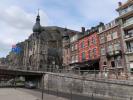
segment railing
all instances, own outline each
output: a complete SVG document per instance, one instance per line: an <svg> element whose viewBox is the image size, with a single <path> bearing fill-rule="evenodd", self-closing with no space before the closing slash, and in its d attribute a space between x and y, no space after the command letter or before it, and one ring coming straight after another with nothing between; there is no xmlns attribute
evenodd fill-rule
<svg viewBox="0 0 133 100"><path fill-rule="evenodd" d="M128 54L133 53L133 49L127 49L126 53Z"/></svg>
<svg viewBox="0 0 133 100"><path fill-rule="evenodd" d="M39 72L44 73L42 72L46 73L45 72L47 73L48 72L65 74L70 76L72 75L81 77L83 76L89 79L94 79L101 80L105 79L110 80L114 79L112 80L132 80L133 78L133 71L128 72L124 72L124 71L118 69L123 69L122 67L120 68L115 68L107 70L99 71L101 70L80 70L80 68L78 67L75 69L63 69L51 68L47 68L35 70L19 70L17 71L30 72Z"/></svg>
<svg viewBox="0 0 133 100"><path fill-rule="evenodd" d="M84 77L85 77L89 79L96 80L105 80L103 79L110 80L133 80L133 71L127 72L122 71L117 68L111 69L106 71L94 70L87 70L73 69L67 70L69 69L62 69L50 68L46 68L48 69L34 70L34 72L38 71L40 72L44 72L44 73L46 72L59 73L71 76L75 75L73 76ZM24 71L26 71L25 69ZM30 71L32 71L31 69Z"/></svg>
<svg viewBox="0 0 133 100"><path fill-rule="evenodd" d="M132 25L133 25L133 17L132 20L125 22L123 25L124 28L129 26Z"/></svg>
<svg viewBox="0 0 133 100"><path fill-rule="evenodd" d="M113 80L111 79L115 80L113 79L120 80L132 80L133 78L133 73L132 71L128 72L126 72L122 71L117 68L112 69L105 71L104 69L103 71L97 70L80 70L80 68L72 69L65 69L49 68L43 68L45 69L35 70L21 70L23 71L27 71L31 72L29 71L33 72L31 71L37 72L35 71L39 72L37 71L41 72L45 72L60 73L65 74L71 76L69 75L83 76L89 79L95 79L99 80L102 79L102 80L104 79ZM19 71L21 71L20 69Z"/></svg>
<svg viewBox="0 0 133 100"><path fill-rule="evenodd" d="M125 37L125 39L133 37L133 33L128 35L125 35L124 39Z"/></svg>
<svg viewBox="0 0 133 100"><path fill-rule="evenodd" d="M123 15L129 12L133 11L133 6L132 8L133 4L132 6L129 6L129 7L125 9L120 12L120 15Z"/></svg>
<svg viewBox="0 0 133 100"><path fill-rule="evenodd" d="M124 72L117 69L105 71L95 70L80 70L76 69L72 70L62 69L52 69L50 68L43 71L47 72L58 73L62 73L70 76L73 75L81 77L80 76L82 77L83 76L89 79L98 80L105 80L103 79L112 80L132 80L133 78L133 72Z"/></svg>
<svg viewBox="0 0 133 100"><path fill-rule="evenodd" d="M117 49L118 50L114 50L106 53L106 57L109 58L111 57L120 55L121 56L122 55L122 51Z"/></svg>

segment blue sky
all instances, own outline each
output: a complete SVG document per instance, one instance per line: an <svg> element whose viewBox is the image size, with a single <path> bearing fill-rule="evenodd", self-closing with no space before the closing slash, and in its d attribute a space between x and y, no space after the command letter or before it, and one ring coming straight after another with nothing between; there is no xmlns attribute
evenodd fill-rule
<svg viewBox="0 0 133 100"><path fill-rule="evenodd" d="M83 26L87 28L97 25L100 22L108 23L109 22L118 16L118 14L115 10L118 6L118 2L120 1L124 2L127 0L9 0L1 0L0 3L0 25L1 29L0 36L0 57L6 56L11 49L11 46L16 43L20 41L23 41L28 38L28 37L32 32L32 26L34 25L36 16L37 15L37 11L38 7L40 9L41 23L42 26L58 26L65 27L76 30L80 31L80 28Z"/></svg>

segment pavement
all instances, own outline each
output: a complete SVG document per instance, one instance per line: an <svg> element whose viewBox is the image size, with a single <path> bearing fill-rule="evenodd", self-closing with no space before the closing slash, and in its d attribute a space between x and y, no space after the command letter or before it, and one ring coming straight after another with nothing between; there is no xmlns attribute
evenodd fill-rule
<svg viewBox="0 0 133 100"><path fill-rule="evenodd" d="M42 95L41 92L35 91L29 89L15 88L17 89L11 88L0 88L0 100L41 100ZM60 97L59 97L52 95L48 94L44 94L44 99L42 100L68 100L68 99Z"/></svg>
<svg viewBox="0 0 133 100"><path fill-rule="evenodd" d="M14 89L16 88L0 88L0 100L42 100L42 94L41 90L36 89L32 89L18 88ZM50 91L44 90L43 96L43 100L126 100L124 99L118 99L102 97L103 98L99 97L98 97L95 95L91 96L93 95L87 96L79 95L71 93L64 93L57 91L59 92L55 91Z"/></svg>

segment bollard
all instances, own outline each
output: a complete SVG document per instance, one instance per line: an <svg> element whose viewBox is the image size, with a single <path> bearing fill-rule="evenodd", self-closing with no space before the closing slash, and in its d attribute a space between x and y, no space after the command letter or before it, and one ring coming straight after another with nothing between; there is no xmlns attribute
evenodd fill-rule
<svg viewBox="0 0 133 100"><path fill-rule="evenodd" d="M133 100L132 96L131 98L130 96L130 100Z"/></svg>

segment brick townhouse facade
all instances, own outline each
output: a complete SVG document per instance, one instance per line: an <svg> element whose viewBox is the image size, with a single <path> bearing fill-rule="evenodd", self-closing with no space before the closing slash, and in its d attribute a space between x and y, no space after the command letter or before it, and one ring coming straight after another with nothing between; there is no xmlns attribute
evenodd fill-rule
<svg viewBox="0 0 133 100"><path fill-rule="evenodd" d="M78 55L78 39L80 35L81 34L76 34L70 38L70 46L71 50L70 48L71 56L71 60L70 65L72 69L74 65L75 67L77 62L78 63L79 62Z"/></svg>
<svg viewBox="0 0 133 100"><path fill-rule="evenodd" d="M79 37L78 49L79 47L79 61L81 65L80 67L82 67L79 69L86 70L84 69L91 70L99 70L100 66L99 68L99 56L100 58L99 51L99 40L97 32L98 34L98 26L95 27L90 28L92 29L86 31L84 37L83 35L80 39Z"/></svg>
<svg viewBox="0 0 133 100"><path fill-rule="evenodd" d="M78 34L81 32L75 31L68 31L66 28L66 32L64 34L63 39L63 43L62 41L63 45L63 49L62 47L63 53L63 64L62 64L65 69L71 69L70 64L75 63L73 62L78 62L78 58L76 58L77 56L76 57L77 53L76 53L78 48L76 44L76 41L78 37Z"/></svg>
<svg viewBox="0 0 133 100"><path fill-rule="evenodd" d="M121 74L124 70L125 64L125 60L124 56L123 47L121 33L121 29L117 19L114 20L109 23L104 25L103 22L100 26L99 29L98 38L99 36L100 46L100 67L101 71L113 70L115 73L115 71L119 71Z"/></svg>

